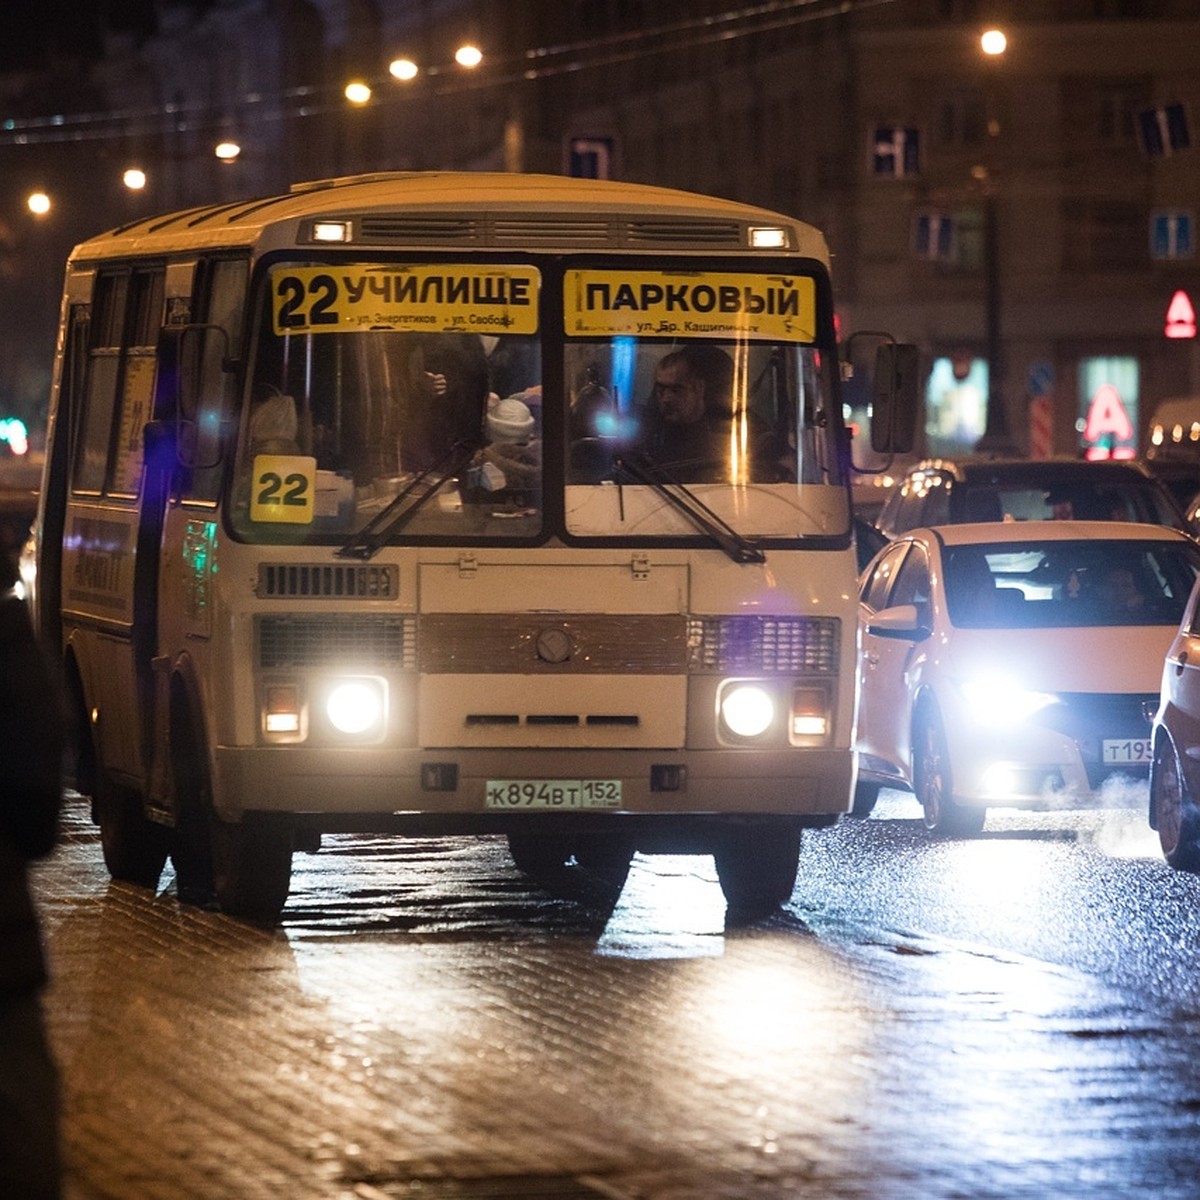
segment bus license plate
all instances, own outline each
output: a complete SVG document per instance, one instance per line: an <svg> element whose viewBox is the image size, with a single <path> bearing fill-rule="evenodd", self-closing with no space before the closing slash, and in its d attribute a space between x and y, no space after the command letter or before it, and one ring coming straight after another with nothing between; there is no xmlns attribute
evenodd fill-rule
<svg viewBox="0 0 1200 1200"><path fill-rule="evenodd" d="M550 780L490 780L486 782L485 805L488 809L509 810L542 809L562 810L620 808L622 799L622 784L621 780L554 779Z"/></svg>
<svg viewBox="0 0 1200 1200"><path fill-rule="evenodd" d="M1103 739L1102 744L1102 759L1104 764L1150 764L1152 756L1152 747L1150 739Z"/></svg>

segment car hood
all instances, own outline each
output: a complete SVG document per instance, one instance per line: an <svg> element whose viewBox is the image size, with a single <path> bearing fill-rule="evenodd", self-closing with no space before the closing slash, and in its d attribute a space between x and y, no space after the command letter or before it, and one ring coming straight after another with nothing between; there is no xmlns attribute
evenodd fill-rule
<svg viewBox="0 0 1200 1200"><path fill-rule="evenodd" d="M956 630L951 638L948 657L955 675L961 678L1003 677L1035 691L1110 693L1158 693L1165 657L1178 629L1174 626L1126 626L1109 628L1000 629Z"/></svg>

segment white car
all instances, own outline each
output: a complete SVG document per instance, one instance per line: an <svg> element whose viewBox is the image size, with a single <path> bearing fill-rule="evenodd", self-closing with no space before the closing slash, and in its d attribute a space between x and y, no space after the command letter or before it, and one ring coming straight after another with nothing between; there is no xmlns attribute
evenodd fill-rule
<svg viewBox="0 0 1200 1200"><path fill-rule="evenodd" d="M1200 545L1167 527L1104 521L1028 521L944 526L911 531L879 551L860 579L858 769L854 813L868 814L881 785L911 789L920 801L928 830L969 835L983 828L987 807L1080 808L1097 803L1099 790L1114 776L1146 779L1151 758L1151 722L1158 704L1164 657L1175 635L1200 567Z"/></svg>
<svg viewBox="0 0 1200 1200"><path fill-rule="evenodd" d="M1160 702L1153 727L1153 756L1150 775L1149 823L1158 833L1164 857L1176 869L1200 873L1200 583L1199 579L1162 667Z"/></svg>

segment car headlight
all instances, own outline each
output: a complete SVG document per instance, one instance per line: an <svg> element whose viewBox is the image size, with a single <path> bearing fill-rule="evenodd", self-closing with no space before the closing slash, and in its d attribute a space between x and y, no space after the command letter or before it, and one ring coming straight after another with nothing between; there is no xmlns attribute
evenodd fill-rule
<svg viewBox="0 0 1200 1200"><path fill-rule="evenodd" d="M324 698L324 710L329 723L335 731L346 736L358 738L381 737L384 731L387 710L385 686L382 680L370 676L332 680Z"/></svg>
<svg viewBox="0 0 1200 1200"><path fill-rule="evenodd" d="M775 721L775 700L767 690L760 686L752 684L736 684L726 689L721 697L720 710L722 721L730 733L739 738L756 738L766 732Z"/></svg>
<svg viewBox="0 0 1200 1200"><path fill-rule="evenodd" d="M1043 708L1056 702L1057 698L1054 694L1021 687L1010 680L990 678L965 681L961 687L971 718L978 724L989 727L1005 727L1021 722Z"/></svg>

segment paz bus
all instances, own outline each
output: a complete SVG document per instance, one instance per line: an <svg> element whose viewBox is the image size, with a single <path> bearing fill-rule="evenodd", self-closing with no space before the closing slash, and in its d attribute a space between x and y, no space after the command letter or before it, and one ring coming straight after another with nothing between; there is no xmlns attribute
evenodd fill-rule
<svg viewBox="0 0 1200 1200"><path fill-rule="evenodd" d="M283 195L204 206L133 222L78 245L67 261L40 505L25 582L41 634L60 654L78 731L77 788L90 799L110 875L155 887L170 856L180 896L256 920L277 920L288 896L294 853L317 851L323 834L363 831L505 837L516 868L541 881L578 869L619 884L635 852L710 853L731 909L769 909L792 893L804 828L829 824L850 808L854 769L856 598L848 467L827 250L815 228L754 207L656 187L515 174L385 173L299 184ZM891 343L875 406L890 413L876 448L904 440L912 390Z"/></svg>

